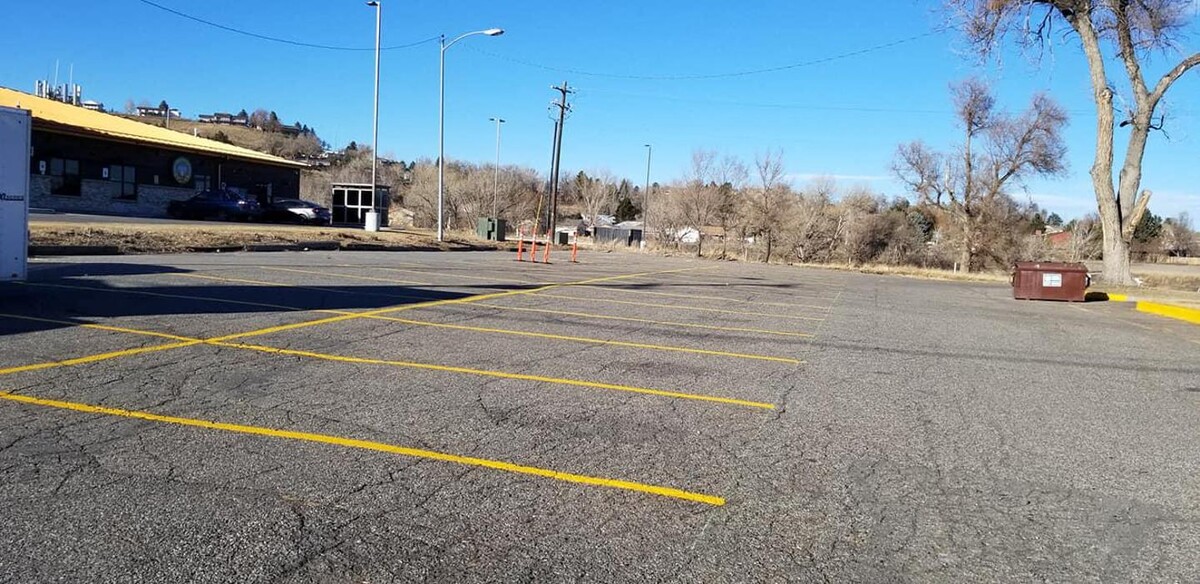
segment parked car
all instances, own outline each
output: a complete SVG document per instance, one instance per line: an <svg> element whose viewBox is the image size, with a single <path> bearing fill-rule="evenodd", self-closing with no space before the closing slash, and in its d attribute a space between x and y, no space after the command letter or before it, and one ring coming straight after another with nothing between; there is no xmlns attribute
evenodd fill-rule
<svg viewBox="0 0 1200 584"><path fill-rule="evenodd" d="M236 220L245 221L258 219L262 214L262 209L256 200L245 195L230 190L210 190L199 193L186 201L173 201L168 204L167 213L170 217L181 219L212 219L224 221Z"/></svg>
<svg viewBox="0 0 1200 584"><path fill-rule="evenodd" d="M278 199L267 205L263 218L268 221L320 225L330 225L332 217L331 211L313 202L297 199Z"/></svg>

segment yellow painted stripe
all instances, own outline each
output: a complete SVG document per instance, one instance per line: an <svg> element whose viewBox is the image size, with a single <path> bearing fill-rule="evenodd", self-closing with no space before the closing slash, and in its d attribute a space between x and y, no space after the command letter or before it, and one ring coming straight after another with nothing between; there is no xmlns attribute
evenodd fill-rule
<svg viewBox="0 0 1200 584"><path fill-rule="evenodd" d="M791 358L720 351L683 347L611 340L514 330L450 324L383 316L372 316L367 318L389 321L411 325L494 334L499 334L610 346L616 346L652 350L690 353L742 359L769 361L800 365L803 361Z"/></svg>
<svg viewBox="0 0 1200 584"><path fill-rule="evenodd" d="M86 413L114 416L212 430L283 439L317 443L386 453L521 474L586 485L626 490L717 506L726 504L724 498L668 487L557 471L496 460L465 456L363 440L327 435L173 416L74 402L54 400L1 392L0 398L19 403Z"/></svg>
<svg viewBox="0 0 1200 584"><path fill-rule="evenodd" d="M620 316L545 309L521 307L514 307L488 303L477 303L476 306L495 309L569 316L591 319L633 322L671 327L691 328L729 332L739 332L803 338L811 338L816 336L810 333L772 330L740 327L733 327L664 321Z"/></svg>
<svg viewBox="0 0 1200 584"><path fill-rule="evenodd" d="M433 274L426 271L380 266L370 266L347 264L343 264L336 267L378 270L391 272L406 273L412 273L424 275L433 275L482 281L513 283L528 285L544 285L552 283L531 281L509 278L485 276L476 276L454 273L450 273L443 271Z"/></svg>
<svg viewBox="0 0 1200 584"><path fill-rule="evenodd" d="M289 306L258 302L170 293L152 292L141 290L121 288L103 288L88 286L26 282L21 285L28 286L88 291L106 293L120 293L163 298L198 301L213 302L263 308L268 308L295 311L307 311L305 309ZM321 310L315 310L312 312L330 312Z"/></svg>
<svg viewBox="0 0 1200 584"><path fill-rule="evenodd" d="M1127 302L1130 298L1124 294L1107 294L1108 300L1116 302Z"/></svg>
<svg viewBox="0 0 1200 584"><path fill-rule="evenodd" d="M642 290L633 290L624 288L590 285L586 287L608 291L644 295L649 295L696 300L708 300L732 303L740 303L788 308L793 308L823 310L831 310L832 306L823 306L803 304L773 302L767 301L733 298L721 296L712 296L693 294L681 294Z"/></svg>
<svg viewBox="0 0 1200 584"><path fill-rule="evenodd" d="M602 298L592 298L546 293L541 293L537 296L581 302L592 302L627 305L668 309L697 311L744 316L792 319L810 321L824 321L824 317L817 317L797 315L787 315L740 311L702 307L649 303Z"/></svg>
<svg viewBox="0 0 1200 584"><path fill-rule="evenodd" d="M354 357L272 347L260 345L226 342L237 336L236 335L207 339L196 339L185 337L174 337L185 341L180 343L127 350L90 356L69 360L29 365L0 370L0 375L18 372L89 363L123 356L202 344L248 350L272 354L295 356L338 362L387 366L428 370L509 379L540 382L553 384L629 392L673 398L694 400L767 409L775 409L773 404L706 395L570 379L413 362ZM151 331L101 325L84 324L79 326L150 336L162 336L162 334ZM77 323L47 319L35 319L47 322L56 322L69 325ZM34 320L30 317L12 316L19 319Z"/></svg>
<svg viewBox="0 0 1200 584"><path fill-rule="evenodd" d="M220 342L213 340L207 344L258 351L268 353L302 357L348 363L378 365L427 370L518 380L597 389L603 389L681 399L710 402L764 409L775 409L774 404L714 396L637 387L631 386L543 376L413 362L354 357L239 343Z"/></svg>
<svg viewBox="0 0 1200 584"><path fill-rule="evenodd" d="M1180 306L1161 303L1144 301L1138 301L1136 305L1136 311L1147 313L1183 321L1194 324L1200 324L1200 309L1189 308Z"/></svg>
<svg viewBox="0 0 1200 584"><path fill-rule="evenodd" d="M193 342L182 343L106 353L57 362L23 366L12 371L0 370L0 374L22 370L29 370L102 361L146 352L166 350L201 343L216 343L323 325L352 319L449 304L462 304L542 291L556 287L561 284L554 284L522 290L516 290L396 306L366 312L350 313L338 313L334 316L297 323L275 326ZM31 286L125 293L176 298L190 298L186 296L115 288L110 289L82 286L36 283L24 283ZM592 283L653 274L657 272L645 272L604 277L565 284L570 285ZM264 306L260 303L231 300L220 300L224 302L256 306ZM665 270L660 273L676 273L685 270ZM189 297L195 300L213 300L201 297ZM288 310L298 310L293 307L281 307Z"/></svg>
<svg viewBox="0 0 1200 584"><path fill-rule="evenodd" d="M291 268L259 266L255 268L264 270L330 277L338 277L348 279L379 282L396 283L423 286L436 286L433 283L398 279L389 279L347 274L306 270Z"/></svg>
<svg viewBox="0 0 1200 584"><path fill-rule="evenodd" d="M198 339L171 334L123 327L84 322L77 322L13 314L0 313L0 318L6 318L71 326L111 332L117 332L157 337L173 340L187 342L198 341Z"/></svg>
<svg viewBox="0 0 1200 584"><path fill-rule="evenodd" d="M63 360L31 364L0 369L0 375L40 370L58 367L79 365L92 363L116 358L168 350L201 344L202 340L192 340L194 341L181 342L127 349Z"/></svg>

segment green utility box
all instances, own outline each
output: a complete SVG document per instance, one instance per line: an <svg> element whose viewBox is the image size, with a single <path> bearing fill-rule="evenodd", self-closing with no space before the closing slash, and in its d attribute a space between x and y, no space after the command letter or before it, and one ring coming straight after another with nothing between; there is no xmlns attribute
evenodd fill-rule
<svg viewBox="0 0 1200 584"><path fill-rule="evenodd" d="M483 217L477 219L477 236L483 239L495 241L505 241L506 223L504 220L488 217Z"/></svg>

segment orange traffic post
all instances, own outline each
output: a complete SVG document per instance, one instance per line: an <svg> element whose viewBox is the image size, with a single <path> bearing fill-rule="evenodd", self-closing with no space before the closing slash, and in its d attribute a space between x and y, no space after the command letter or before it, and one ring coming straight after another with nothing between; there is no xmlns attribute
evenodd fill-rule
<svg viewBox="0 0 1200 584"><path fill-rule="evenodd" d="M577 263L577 237L572 239L571 258L571 263Z"/></svg>
<svg viewBox="0 0 1200 584"><path fill-rule="evenodd" d="M537 254L537 242L536 238L537 236L535 231L531 240L530 261L533 263L537 263L536 252Z"/></svg>
<svg viewBox="0 0 1200 584"><path fill-rule="evenodd" d="M542 263L549 264L549 257L552 241L548 241L545 246L543 254Z"/></svg>
<svg viewBox="0 0 1200 584"><path fill-rule="evenodd" d="M517 256L516 261L523 261L523 236L522 232L519 227L517 231L518 239Z"/></svg>

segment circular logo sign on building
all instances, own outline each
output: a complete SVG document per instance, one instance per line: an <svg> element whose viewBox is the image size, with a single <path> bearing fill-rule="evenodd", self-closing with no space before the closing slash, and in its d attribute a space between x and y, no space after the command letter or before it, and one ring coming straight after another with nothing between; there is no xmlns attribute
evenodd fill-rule
<svg viewBox="0 0 1200 584"><path fill-rule="evenodd" d="M176 159L173 164L172 167L173 176L177 183L182 184L186 184L191 181L193 172L191 162L186 158L181 156Z"/></svg>

